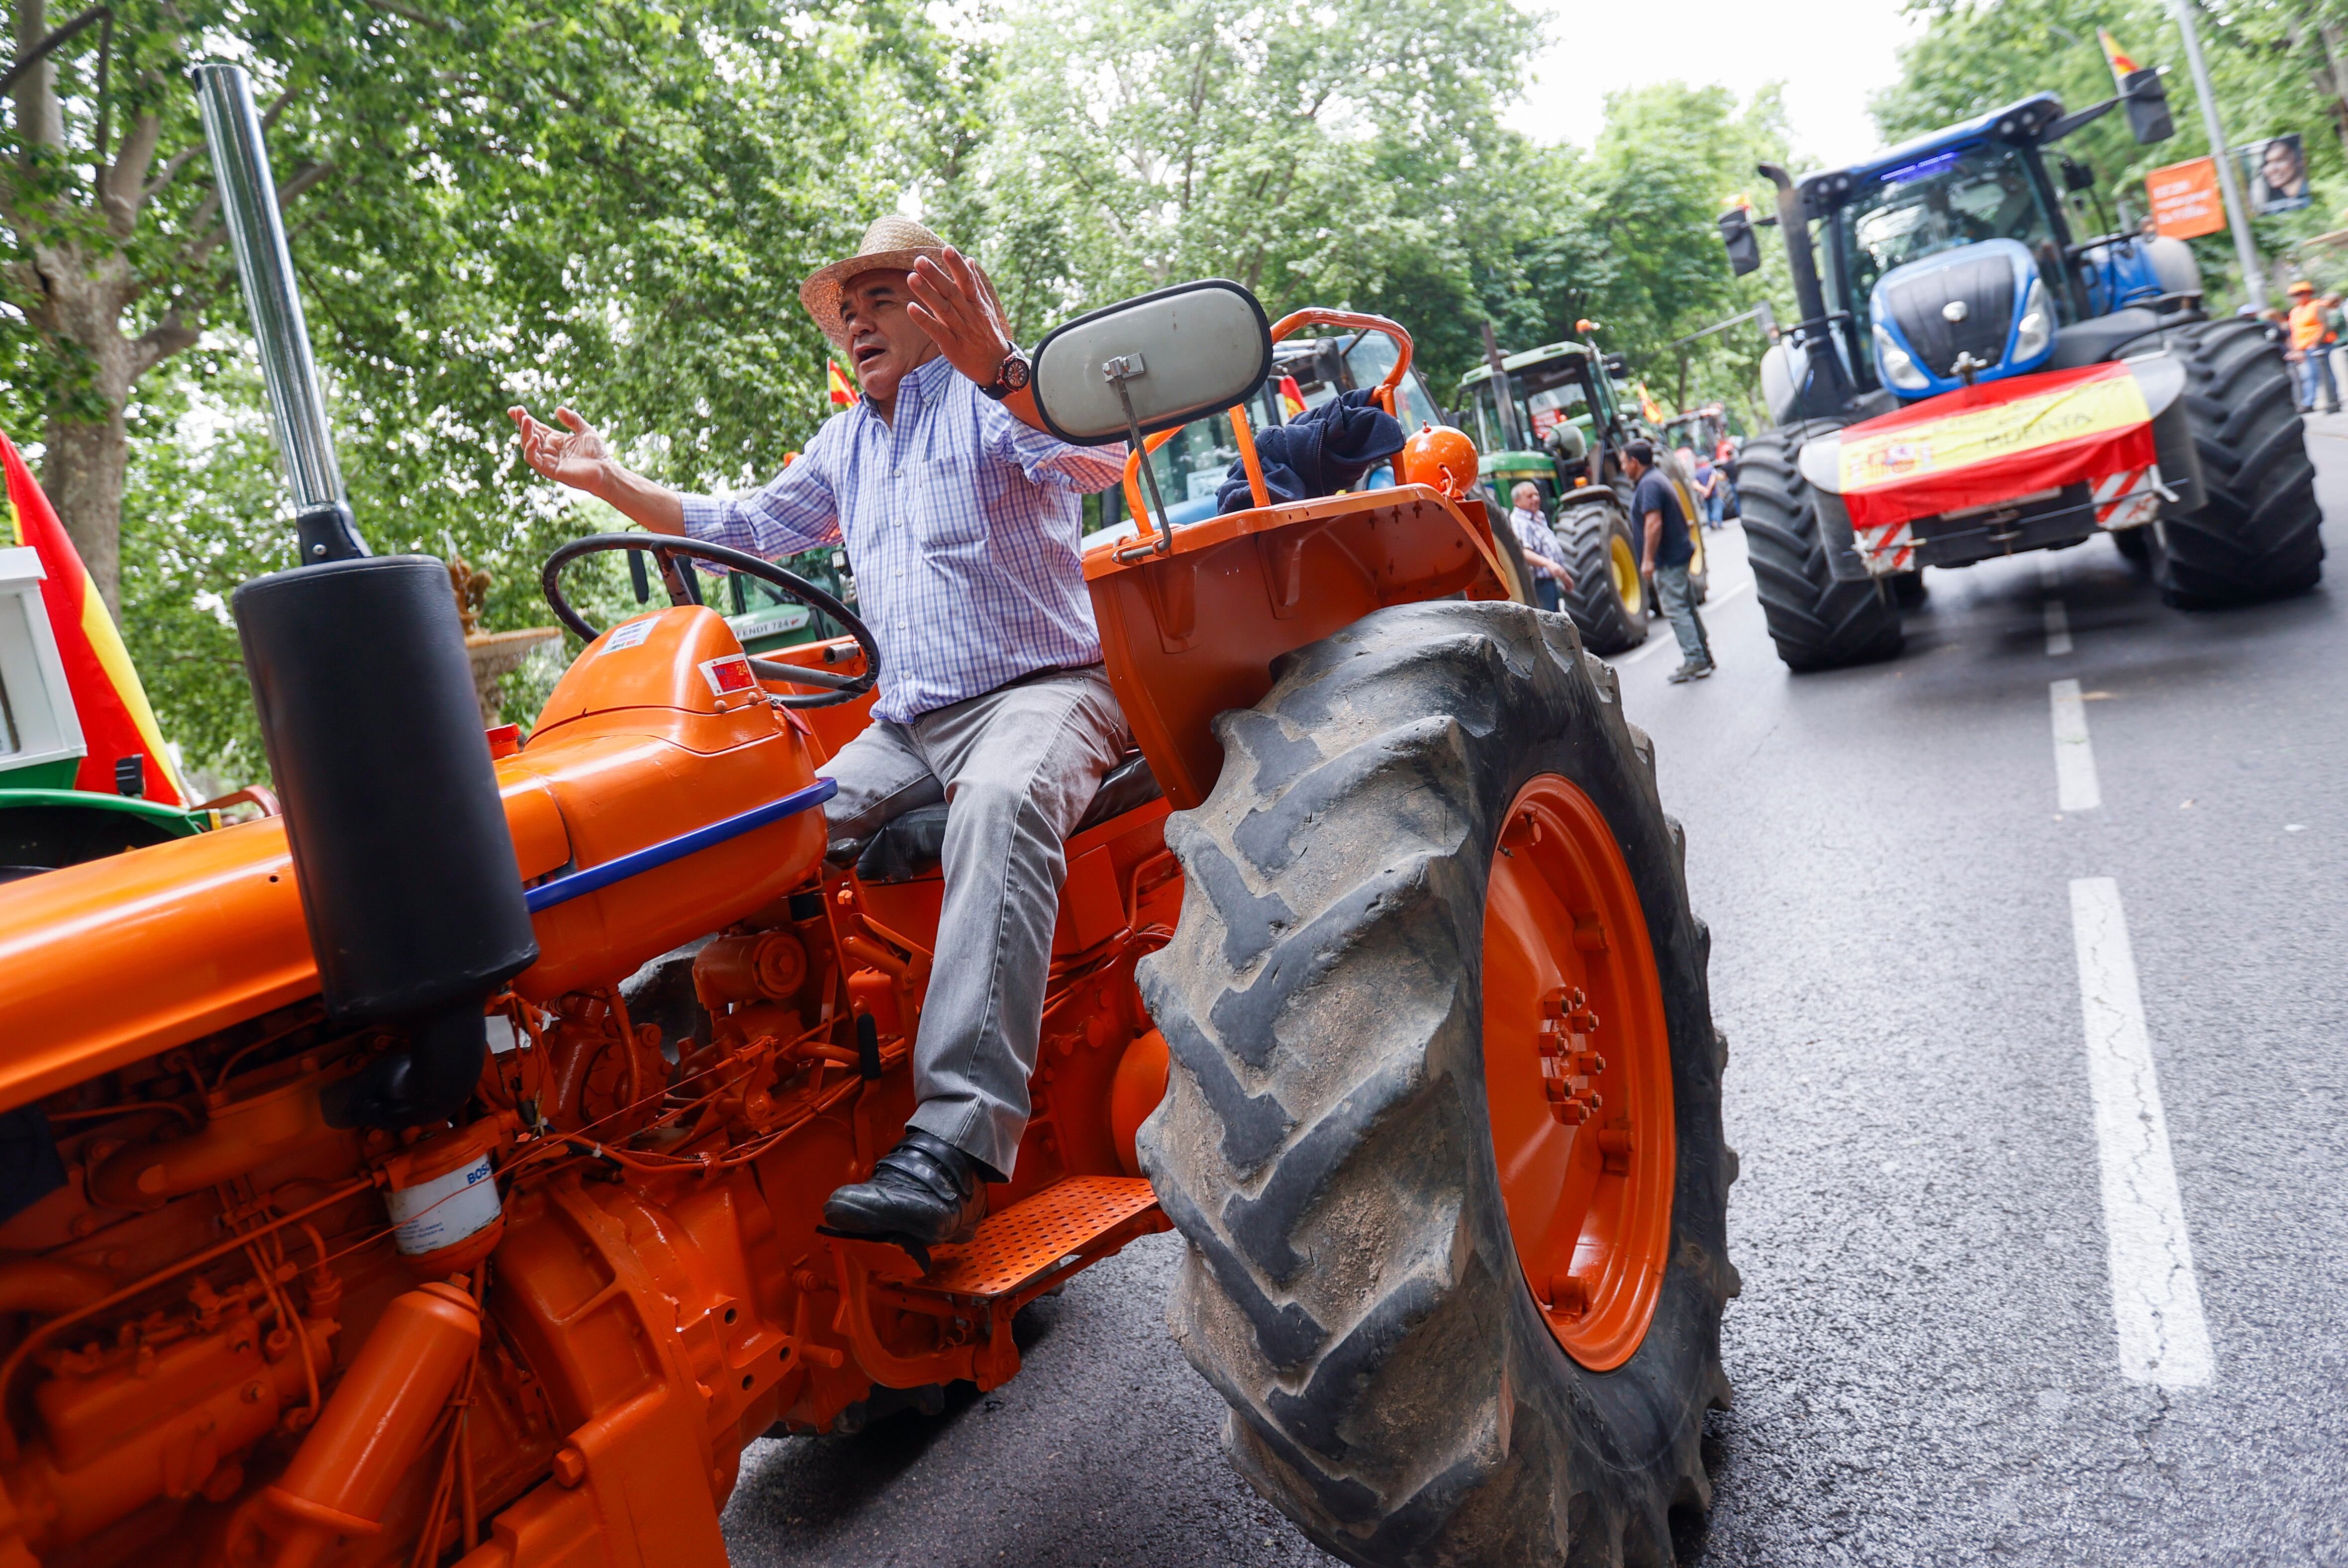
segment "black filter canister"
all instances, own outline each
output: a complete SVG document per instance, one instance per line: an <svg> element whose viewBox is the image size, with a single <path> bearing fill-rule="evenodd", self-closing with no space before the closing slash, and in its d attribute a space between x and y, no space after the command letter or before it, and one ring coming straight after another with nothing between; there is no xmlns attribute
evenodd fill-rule
<svg viewBox="0 0 2348 1568"><path fill-rule="evenodd" d="M398 1023L415 1030L414 1053L473 1052L484 999L538 954L445 564L428 556L389 556L329 562L257 578L232 598L329 1016L347 1027ZM437 1108L377 1085L364 1120L379 1125ZM462 1064L412 1061L396 1076L426 1084L465 1079Z"/></svg>

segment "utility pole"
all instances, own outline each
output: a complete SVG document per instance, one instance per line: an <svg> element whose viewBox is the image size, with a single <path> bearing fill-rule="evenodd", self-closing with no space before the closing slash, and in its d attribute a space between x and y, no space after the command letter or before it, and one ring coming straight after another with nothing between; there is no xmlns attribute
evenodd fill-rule
<svg viewBox="0 0 2348 1568"><path fill-rule="evenodd" d="M2204 122L2214 152L2221 194L2232 231L2246 289L2252 309L2261 312L2268 308L2263 263L2257 248L2203 54L2194 15L2195 0L2170 0L2170 7L2181 32Z"/></svg>

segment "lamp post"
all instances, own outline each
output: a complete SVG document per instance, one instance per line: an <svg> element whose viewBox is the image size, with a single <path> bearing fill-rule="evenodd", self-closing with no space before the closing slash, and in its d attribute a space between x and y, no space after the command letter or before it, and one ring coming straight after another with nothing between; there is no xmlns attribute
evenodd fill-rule
<svg viewBox="0 0 2348 1568"><path fill-rule="evenodd" d="M2201 47L2193 10L2194 0L2171 0L2170 7L2180 28L2205 126L2214 154L2221 193L2243 274L2244 285L2253 310L2262 311L2268 307L2263 266L2250 224L2250 216L2240 191Z"/></svg>

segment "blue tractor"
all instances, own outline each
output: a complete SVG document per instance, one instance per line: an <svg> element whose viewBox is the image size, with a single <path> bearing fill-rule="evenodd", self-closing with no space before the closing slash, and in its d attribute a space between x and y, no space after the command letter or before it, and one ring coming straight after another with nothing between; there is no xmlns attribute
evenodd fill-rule
<svg viewBox="0 0 2348 1568"><path fill-rule="evenodd" d="M2049 170L2049 146L2117 106L2146 145L2172 134L2157 73L2128 75L2118 97L2068 115L2053 94L2036 95L1855 165L1791 179L1779 166L1759 166L1776 188L1776 215L1757 222L1741 206L1719 220L1735 271L1759 266L1758 225L1781 229L1802 319L1765 356L1762 388L1776 427L1743 449L1738 484L1758 597L1782 659L1797 671L1894 656L1901 645L1900 610L1921 600L1923 567L1957 567L2022 551L2068 548L2106 531L2175 606L2197 607L2271 598L2312 588L2322 574L2321 512L2280 335L2260 320L2206 315L2198 265L2181 241L2122 232L2075 238L2062 198L2093 185L2091 173L2066 157Z"/></svg>

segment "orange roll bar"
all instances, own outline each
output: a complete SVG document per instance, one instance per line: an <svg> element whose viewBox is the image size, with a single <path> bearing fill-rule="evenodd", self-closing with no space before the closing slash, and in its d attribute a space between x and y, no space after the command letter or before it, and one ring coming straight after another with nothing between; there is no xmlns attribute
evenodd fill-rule
<svg viewBox="0 0 2348 1568"><path fill-rule="evenodd" d="M1272 325L1270 335L1275 343L1303 325L1326 325L1386 333L1397 342L1398 353L1395 364L1374 391L1375 399L1388 415L1400 418L1396 391L1414 357L1414 344L1407 331L1393 320L1375 315L1313 307L1290 314ZM1139 467L1145 452L1155 452L1184 427L1178 427L1147 436L1141 452L1129 449L1123 478L1123 491L1129 514L1136 518L1138 542L1160 551L1170 542L1160 535L1145 505L1139 483ZM1241 404L1229 409L1254 508L1271 505L1250 421Z"/></svg>
<svg viewBox="0 0 2348 1568"><path fill-rule="evenodd" d="M1414 343L1406 330L1391 319L1371 314L1308 307L1283 317L1272 327L1272 337L1276 342L1300 327L1315 324L1385 333L1395 338L1398 347L1397 361L1375 390L1376 401L1390 414L1399 418L1395 393L1413 360Z"/></svg>

